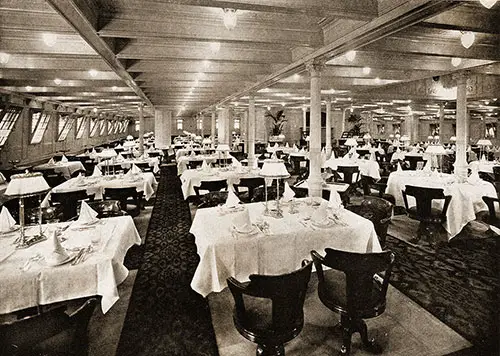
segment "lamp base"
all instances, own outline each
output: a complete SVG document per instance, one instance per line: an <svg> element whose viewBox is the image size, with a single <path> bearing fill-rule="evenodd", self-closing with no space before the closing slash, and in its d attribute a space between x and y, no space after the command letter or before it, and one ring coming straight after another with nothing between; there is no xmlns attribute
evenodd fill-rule
<svg viewBox="0 0 500 356"><path fill-rule="evenodd" d="M47 238L45 235L41 234L42 235L26 236L24 240L25 241L19 241L19 242L16 247L18 249L23 249L31 247L31 246L43 241L47 240Z"/></svg>
<svg viewBox="0 0 500 356"><path fill-rule="evenodd" d="M263 215L275 218L283 218L283 215L282 210L272 209L264 211Z"/></svg>

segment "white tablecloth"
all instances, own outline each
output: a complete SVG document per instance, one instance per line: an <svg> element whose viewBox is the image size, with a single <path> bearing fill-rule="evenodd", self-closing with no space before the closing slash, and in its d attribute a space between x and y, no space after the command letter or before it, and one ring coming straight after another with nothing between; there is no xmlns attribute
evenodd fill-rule
<svg viewBox="0 0 500 356"><path fill-rule="evenodd" d="M70 161L65 163L61 162L57 162L53 164L46 163L34 167L33 170L46 170L53 169L57 173L61 173L66 179L70 179L72 174L77 171L85 171L85 167L83 165L80 161Z"/></svg>
<svg viewBox="0 0 500 356"><path fill-rule="evenodd" d="M147 164L154 169L152 169L154 173L158 173L160 169L159 168L159 159L156 157L152 158L140 159L133 158L135 159L126 159L122 161L110 160L103 161L97 164L97 165L101 170L107 166L108 164L111 165L119 165L124 169L130 169L133 163L134 164L138 164L147 163Z"/></svg>
<svg viewBox="0 0 500 356"><path fill-rule="evenodd" d="M238 184L241 178L248 178L259 177L260 169L255 170L251 170L246 167L242 167L242 170L230 168L212 168L211 173L207 173L199 169L193 169L185 170L180 177L182 188L185 200L188 196L196 195L194 188L196 186L200 186L202 181L227 180L228 185L234 184Z"/></svg>
<svg viewBox="0 0 500 356"><path fill-rule="evenodd" d="M475 170L479 172L493 173L493 167L496 166L500 166L500 162L490 161L484 161L481 160L477 161L473 161L469 163L469 168L474 171Z"/></svg>
<svg viewBox="0 0 500 356"><path fill-rule="evenodd" d="M99 177L75 177L53 188L51 192L60 193L81 190L85 189L88 195L95 194L95 199L102 199L105 188L135 187L138 192L143 192L146 200L149 200L156 190L157 182L152 172L144 172L136 176L118 175L107 175Z"/></svg>
<svg viewBox="0 0 500 356"><path fill-rule="evenodd" d="M183 173L184 171L188 169L187 166L188 162L197 161L201 161L205 160L206 162L211 164L215 163L219 156L216 152L215 154L207 155L197 155L193 156L189 155L179 157L177 160L177 165L178 173L179 175Z"/></svg>
<svg viewBox="0 0 500 356"><path fill-rule="evenodd" d="M335 223L329 228L312 227L310 223L303 224L302 219L311 214L314 208L304 204L305 199L298 199L300 214L290 214L288 205L283 207L284 218L280 219L262 216L265 207L263 203L245 204L249 211L252 224L262 217L269 225L269 235L264 234L260 230L256 235L247 236L232 232L232 221L234 214L220 215L218 208L206 208L197 210L190 232L194 234L200 260L191 283L192 289L204 296L212 292L220 292L227 286L226 279L231 276L241 281L247 281L250 274L278 274L290 272L298 268L303 259L310 259L310 251L314 249L322 253L326 247L362 253L382 251L373 225L370 221L346 210L342 211L341 218L342 224Z"/></svg>
<svg viewBox="0 0 500 356"><path fill-rule="evenodd" d="M338 166L355 166L359 167L360 173L362 175L371 177L378 181L381 178L379 170L380 170L380 166L379 166L378 162L370 160L362 159L354 159L336 158L327 160L323 165L323 168L330 168L336 170Z"/></svg>
<svg viewBox="0 0 500 356"><path fill-rule="evenodd" d="M102 219L96 224L80 230L75 223L63 232L63 237L68 239L61 244L67 249L93 245L94 252L88 255L85 261L74 266L69 263L55 267L47 266L43 260L32 262L30 268L24 272L22 268L28 259L38 254L44 256L50 253L52 248L52 242L50 238L29 248L16 250L0 264L0 314L8 313L30 307L58 302L66 300L97 295L102 296L101 309L105 314L119 298L117 286L124 281L129 272L123 264L126 252L133 244L140 244L141 240L131 216L123 216L111 218ZM4 257L15 248L12 244L19 232L0 235L0 254ZM50 237L57 226L65 226L69 223L42 225L46 235ZM38 231L38 227L31 227L27 229L28 236L34 234Z"/></svg>
<svg viewBox="0 0 500 356"><path fill-rule="evenodd" d="M176 153L176 159L183 156L188 155L193 151L199 154L200 153L205 151L205 149L200 147L196 147L198 148L182 148L177 150Z"/></svg>
<svg viewBox="0 0 500 356"><path fill-rule="evenodd" d="M457 183L454 175L441 173L435 174L423 171L403 171L399 172L392 172L389 176L387 184L386 193L393 195L396 201L396 205L404 206L404 203L401 192L405 189L405 185L410 185L435 188L443 188L445 195L453 196L447 211L447 220L443 225L448 234L448 238L450 239L457 235L468 222L475 220L477 212L487 210L487 205L482 201L482 196L487 196L496 197L497 195L494 187L491 183L481 180L475 184L465 183ZM443 207L443 200L432 202L437 209ZM411 197L409 197L408 202L410 206L415 206L415 200Z"/></svg>

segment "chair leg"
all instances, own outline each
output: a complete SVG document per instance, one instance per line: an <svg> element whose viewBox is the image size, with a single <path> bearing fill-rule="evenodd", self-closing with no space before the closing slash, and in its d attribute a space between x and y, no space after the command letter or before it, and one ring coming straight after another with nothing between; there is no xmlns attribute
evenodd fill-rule
<svg viewBox="0 0 500 356"><path fill-rule="evenodd" d="M409 242L413 244L417 244L420 240L421 239L422 231L425 230L425 227L423 222L420 222L418 228L417 232L417 236L409 240Z"/></svg>
<svg viewBox="0 0 500 356"><path fill-rule="evenodd" d="M363 319L358 319L356 322L356 328L359 332L360 333L363 344L366 350L372 353L376 354L380 354L382 351L382 347L378 344L376 342L374 338L369 339L368 336L368 332L366 324Z"/></svg>
<svg viewBox="0 0 500 356"><path fill-rule="evenodd" d="M283 344L279 345L268 345L258 344L257 348L256 353L257 356L285 356L285 350Z"/></svg>
<svg viewBox="0 0 500 356"><path fill-rule="evenodd" d="M350 355L351 347L351 337L353 332L352 327L352 323L351 319L347 316L343 315L341 315L341 319L342 339L342 344L339 355Z"/></svg>

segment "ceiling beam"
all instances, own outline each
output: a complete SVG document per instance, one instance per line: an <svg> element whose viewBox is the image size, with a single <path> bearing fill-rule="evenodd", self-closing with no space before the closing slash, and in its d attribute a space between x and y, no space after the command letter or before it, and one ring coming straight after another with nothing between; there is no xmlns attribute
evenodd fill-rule
<svg viewBox="0 0 500 356"><path fill-rule="evenodd" d="M54 9L70 23L73 27L81 36L103 59L110 67L116 73L121 77L148 106L153 106L150 100L142 91L118 59L106 41L100 38L95 29L97 20L92 18L88 19L85 15L90 11L81 8L76 0L47 0ZM80 3L83 1L78 1Z"/></svg>

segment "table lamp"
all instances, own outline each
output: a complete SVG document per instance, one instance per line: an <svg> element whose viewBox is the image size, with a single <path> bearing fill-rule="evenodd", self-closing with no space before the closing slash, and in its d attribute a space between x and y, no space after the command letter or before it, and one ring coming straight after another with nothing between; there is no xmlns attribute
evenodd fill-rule
<svg viewBox="0 0 500 356"><path fill-rule="evenodd" d="M4 194L15 198L19 198L19 219L21 234L20 238L17 240L17 248L26 248L38 242L45 240L46 236L43 235L41 226L42 220L41 200L40 196L51 189L40 172L32 173L18 174L11 176L11 179ZM39 225L40 229L39 234L28 240L25 235L24 218L25 213L24 210L24 198L30 197L39 195Z"/></svg>
<svg viewBox="0 0 500 356"><path fill-rule="evenodd" d="M228 144L218 144L216 148L216 150L218 153L219 159L221 158L221 154L223 154L223 156L226 160L229 151L230 151L230 148ZM223 165L224 166L226 166L226 161L225 159Z"/></svg>
<svg viewBox="0 0 500 356"><path fill-rule="evenodd" d="M105 160L106 164L106 169L108 176L109 174L109 160L114 158L117 156L117 152L113 149L105 149L96 155L99 157ZM114 173L114 165L113 167L113 175Z"/></svg>
<svg viewBox="0 0 500 356"><path fill-rule="evenodd" d="M431 156L431 164L434 169L435 167L432 161L433 158L436 157L436 161L438 161L438 156L441 156L446 154L446 152L445 147L438 143L436 144L431 144L426 148L425 153L430 154ZM441 165L440 162L437 162L437 168L439 169Z"/></svg>
<svg viewBox="0 0 500 356"><path fill-rule="evenodd" d="M354 138L347 138L344 144L346 146L351 146L349 147L356 146L357 146L357 140Z"/></svg>
<svg viewBox="0 0 500 356"><path fill-rule="evenodd" d="M480 146L480 158L481 160L485 152L485 147L487 146L491 146L492 144L492 142L488 139L480 139L479 141L478 139L477 145Z"/></svg>
<svg viewBox="0 0 500 356"><path fill-rule="evenodd" d="M288 178L290 175L287 170L283 160L279 159L265 159L259 175L265 178L277 179L276 207L277 207L275 211L269 211L268 206L267 181L265 184L265 197L266 207L263 215L271 216L282 219L283 215L279 205L279 178Z"/></svg>

